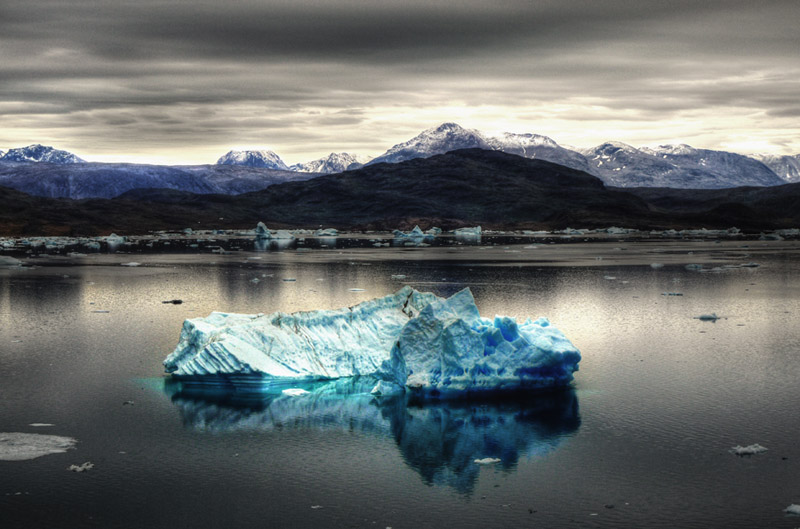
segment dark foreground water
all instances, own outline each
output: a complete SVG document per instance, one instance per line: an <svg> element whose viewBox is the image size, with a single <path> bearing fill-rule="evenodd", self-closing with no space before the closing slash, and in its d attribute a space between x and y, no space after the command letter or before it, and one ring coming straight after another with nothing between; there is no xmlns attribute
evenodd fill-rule
<svg viewBox="0 0 800 529"><path fill-rule="evenodd" d="M150 255L36 259L36 269L0 271L0 431L65 435L79 440L75 450L26 461L0 461L0 528L455 527L604 527L725 528L800 527L800 520L781 511L800 500L800 268L796 244L774 242L749 245L601 243L540 248L394 249L200 255ZM207 394L173 384L161 374L161 361L175 346L183 320L217 310L254 313L340 307L389 293L406 284L445 296L469 285L484 315L546 316L580 348L584 356L573 390L520 401L410 405L398 400L380 406L358 380L315 385L307 397ZM706 268L753 261L761 266L704 273L684 269L685 263L703 263ZM767 453L737 458L729 448L754 443L768 447ZM68 472L67 466L90 461L96 466L86 473ZM692 318L713 311L723 318L713 323ZM499 458L499 463L481 466L474 459ZM141 267L118 266L135 259ZM161 303L178 298L181 305Z"/></svg>

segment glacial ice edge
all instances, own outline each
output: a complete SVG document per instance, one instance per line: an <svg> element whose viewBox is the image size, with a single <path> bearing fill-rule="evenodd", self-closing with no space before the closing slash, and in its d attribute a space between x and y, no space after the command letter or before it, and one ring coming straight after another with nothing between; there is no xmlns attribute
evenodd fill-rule
<svg viewBox="0 0 800 529"><path fill-rule="evenodd" d="M576 347L545 318L518 323L513 317L482 318L468 287L447 299L406 286L393 294L341 309L269 314L234 314L214 312L207 317L185 320L177 347L164 361L165 371L182 380L258 380L264 383L286 383L368 375L379 381L372 393L378 396L391 396L407 390L417 394L446 397L488 392L549 389L569 385L582 357Z"/></svg>

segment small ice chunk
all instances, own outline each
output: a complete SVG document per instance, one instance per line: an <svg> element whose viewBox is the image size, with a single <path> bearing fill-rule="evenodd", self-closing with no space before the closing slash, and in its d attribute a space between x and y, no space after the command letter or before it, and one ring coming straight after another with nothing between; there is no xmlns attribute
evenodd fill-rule
<svg viewBox="0 0 800 529"><path fill-rule="evenodd" d="M701 270L703 269L703 265L701 264L689 264L685 265L685 267L686 270Z"/></svg>
<svg viewBox="0 0 800 529"><path fill-rule="evenodd" d="M661 263L653 262L655 263L651 263L650 267L654 269L659 269L664 267L665 266Z"/></svg>
<svg viewBox="0 0 800 529"><path fill-rule="evenodd" d="M679 292L664 292L660 295L665 296L683 296L683 294Z"/></svg>
<svg viewBox="0 0 800 529"><path fill-rule="evenodd" d="M162 304L171 304L178 305L176 304L181 304L184 302L180 299L171 299L173 300L168 300L162 301Z"/></svg>
<svg viewBox="0 0 800 529"><path fill-rule="evenodd" d="M603 279L611 281L612 280L616 280L616 277L614 276L607 276L609 275L603 277L605 278Z"/></svg>
<svg viewBox="0 0 800 529"><path fill-rule="evenodd" d="M67 470L79 473L84 472L90 470L94 467L94 464L90 462L86 462L80 465L75 465L73 464L68 467L67 466Z"/></svg>
<svg viewBox="0 0 800 529"><path fill-rule="evenodd" d="M362 292L366 290L362 288L349 288L351 289L347 289L351 292Z"/></svg>
<svg viewBox="0 0 800 529"><path fill-rule="evenodd" d="M0 268L16 268L21 267L22 262L15 258L8 256L0 256Z"/></svg>
<svg viewBox="0 0 800 529"><path fill-rule="evenodd" d="M256 277L250 280L250 282L255 284L260 282L260 279Z"/></svg>
<svg viewBox="0 0 800 529"><path fill-rule="evenodd" d="M126 263L121 263L121 266L132 267L136 267L141 266L141 263L137 262L130 262Z"/></svg>
<svg viewBox="0 0 800 529"><path fill-rule="evenodd" d="M57 453L63 453L74 447L77 441L73 438L61 436L51 435L11 432L13 433L0 433L0 460L11 461L18 461L34 459L45 455Z"/></svg>
<svg viewBox="0 0 800 529"><path fill-rule="evenodd" d="M29 426L34 427L50 427L54 426L54 424L48 423L30 423Z"/></svg>
<svg viewBox="0 0 800 529"><path fill-rule="evenodd" d="M302 396L308 394L309 394L309 392L303 389L299 388L291 388L287 389L283 389L282 394L289 396Z"/></svg>
<svg viewBox="0 0 800 529"><path fill-rule="evenodd" d="M788 514L800 516L800 505L796 504L792 504L782 511Z"/></svg>
<svg viewBox="0 0 800 529"><path fill-rule="evenodd" d="M324 507L321 505L313 505L312 504L311 509L320 509Z"/></svg>
<svg viewBox="0 0 800 529"><path fill-rule="evenodd" d="M697 316L693 318L696 319L703 321L715 321L721 318L716 315L716 313L712 313L710 314L704 314Z"/></svg>
<svg viewBox="0 0 800 529"><path fill-rule="evenodd" d="M402 274L395 274L391 275L391 277L392 280L401 280L406 279L406 275Z"/></svg>
<svg viewBox="0 0 800 529"><path fill-rule="evenodd" d="M296 278L283 278L282 281L287 282L295 282L296 280Z"/></svg>
<svg viewBox="0 0 800 529"><path fill-rule="evenodd" d="M738 456L752 455L764 452L768 450L767 448L757 443L745 446L737 445L731 449L731 452Z"/></svg>
<svg viewBox="0 0 800 529"><path fill-rule="evenodd" d="M474 463L481 465L487 465L494 464L502 461L498 458L486 458L480 459L476 459L475 458Z"/></svg>

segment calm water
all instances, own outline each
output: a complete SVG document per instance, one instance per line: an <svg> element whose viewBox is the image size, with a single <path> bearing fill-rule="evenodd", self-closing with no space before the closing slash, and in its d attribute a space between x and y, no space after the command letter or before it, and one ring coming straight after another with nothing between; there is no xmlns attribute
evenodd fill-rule
<svg viewBox="0 0 800 529"><path fill-rule="evenodd" d="M78 438L77 449L28 461L0 462L0 528L103 527L394 527L800 527L800 519L781 512L791 503L800 503L800 278L797 243L752 243L747 250L732 244L649 243L597 243L529 248L522 245L491 248L338 250L186 255L95 256L74 260L55 258L31 260L36 269L0 271L0 432L48 433ZM524 401L417 406L376 404L357 380L314 385L308 397L213 395L180 387L162 376L161 361L175 346L183 320L217 310L254 313L340 307L392 292L405 283L446 296L469 285L484 315L548 316L584 353L574 390ZM703 262L707 267L756 261L762 266L707 273L687 271L685 263ZM727 452L732 446L757 443L770 448L765 454L742 458ZM79 475L64 469L90 460L96 467ZM712 324L692 317L712 311L724 318ZM500 458L498 465L478 466L474 458ZM135 269L118 266L133 259L143 264ZM30 423L53 423L52 427L31 428ZM406 274L404 282L390 279L392 274ZM182 305L161 304L177 297Z"/></svg>

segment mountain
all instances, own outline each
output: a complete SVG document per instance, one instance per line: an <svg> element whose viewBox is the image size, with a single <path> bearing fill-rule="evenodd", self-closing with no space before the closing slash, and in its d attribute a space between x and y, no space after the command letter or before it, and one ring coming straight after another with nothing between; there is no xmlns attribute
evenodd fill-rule
<svg viewBox="0 0 800 529"><path fill-rule="evenodd" d="M532 160L496 151L470 149L392 164L382 164L306 180L277 184L260 191L238 195L195 194L169 189L136 189L112 199L68 200L32 196L0 186L0 234L62 234L85 235L114 232L128 234L187 226L208 228L251 229L259 220L278 227L327 225L343 228L387 229L419 222L423 226L437 225L447 229L465 225L481 225L495 228L562 229L568 226L601 227L616 225L646 229L687 228L726 228L734 225L749 231L800 226L800 183L771 187L700 190L649 188L627 189L608 188L595 176L541 160Z"/></svg>
<svg viewBox="0 0 800 529"><path fill-rule="evenodd" d="M288 170L289 168L277 154L270 150L244 150L246 151L231 150L217 160L217 165L235 165L273 169L280 170Z"/></svg>
<svg viewBox="0 0 800 529"><path fill-rule="evenodd" d="M703 189L725 188L743 186L774 186L786 183L763 163L745 156L728 152L694 148L685 144L660 146L654 149L637 149L621 142L608 142L582 152L590 166L590 172L601 178L606 184L619 187L661 187Z"/></svg>
<svg viewBox="0 0 800 529"><path fill-rule="evenodd" d="M589 172L589 165L584 156L579 153L561 146L549 137L536 134L518 134L506 132L498 136L487 137L486 141L492 149L528 158L545 160L579 170Z"/></svg>
<svg viewBox="0 0 800 529"><path fill-rule="evenodd" d="M655 149L638 149L620 142L607 142L593 148L577 151L561 146L549 137L536 134L524 134L504 133L497 136L488 136L476 130L466 129L454 123L445 123L437 127L429 129L406 142L396 145L367 164L371 165L382 162L394 163L415 158L426 157L462 148L476 148L496 150L533 159L541 159L593 174L609 185L623 187L722 188L741 186L773 186L797 180L783 178L761 161L734 153L694 148L684 144L661 146ZM793 166L789 169L779 169L800 181L800 177ZM780 164L794 164L797 159L786 157Z"/></svg>
<svg viewBox="0 0 800 529"><path fill-rule="evenodd" d="M491 150L492 148L478 131L466 129L454 123L443 123L437 127L428 129L408 141L395 145L384 153L368 162L366 166L382 163L396 163L416 158L424 158L454 150L475 148Z"/></svg>
<svg viewBox="0 0 800 529"><path fill-rule="evenodd" d="M367 161L358 156L343 152L344 153L332 153L325 157L305 163L294 164L288 168L293 171L329 174L342 172L351 168L355 169L361 167Z"/></svg>
<svg viewBox="0 0 800 529"><path fill-rule="evenodd" d="M85 161L70 152L59 150L49 146L44 146L40 144L34 144L26 147L11 149L0 157L0 162L37 163L66 164L71 164L82 163Z"/></svg>
<svg viewBox="0 0 800 529"><path fill-rule="evenodd" d="M237 194L259 190L274 184L287 181L308 179L318 175L310 173L303 173L234 165L176 166L111 163L82 163L65 165L41 164L0 164L0 185L15 189L37 196L78 199L91 198L112 198L133 189L154 188L165 188L201 194L215 193Z"/></svg>
<svg viewBox="0 0 800 529"><path fill-rule="evenodd" d="M792 156L790 155L779 156L781 155L751 155L751 157L762 162L786 182L791 183L800 182L800 154Z"/></svg>

